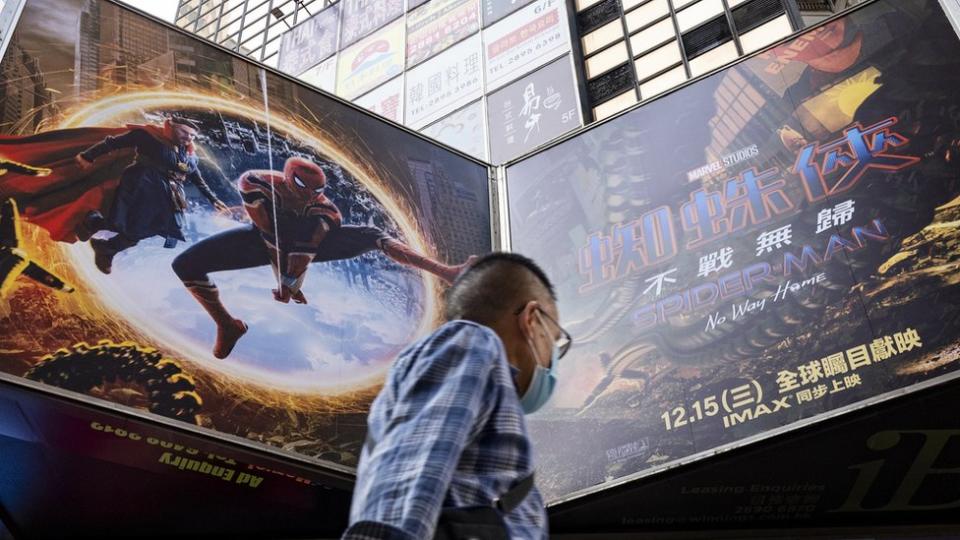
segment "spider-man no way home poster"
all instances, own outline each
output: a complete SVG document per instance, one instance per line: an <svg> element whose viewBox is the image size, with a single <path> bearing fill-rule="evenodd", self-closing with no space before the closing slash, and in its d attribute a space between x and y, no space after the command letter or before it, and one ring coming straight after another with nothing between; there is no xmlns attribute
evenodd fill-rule
<svg viewBox="0 0 960 540"><path fill-rule="evenodd" d="M339 465L355 466L363 439L366 412L395 354L438 323L444 289L471 257L491 250L487 167L186 34L104 0L32 0L26 3L3 59L0 186L3 271L0 293L0 370Z"/></svg>

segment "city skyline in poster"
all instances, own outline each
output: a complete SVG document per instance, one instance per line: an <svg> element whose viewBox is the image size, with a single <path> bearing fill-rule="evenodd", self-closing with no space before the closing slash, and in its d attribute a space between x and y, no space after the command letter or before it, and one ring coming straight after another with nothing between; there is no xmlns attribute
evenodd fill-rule
<svg viewBox="0 0 960 540"><path fill-rule="evenodd" d="M954 79L955 59L940 52L957 48L957 36L936 3L878 1L507 167L507 184L513 248L539 260L557 284L561 319L574 338L574 348L560 366L557 392L547 409L529 419L539 461L538 480L548 499L557 500L640 475L849 406L859 405L919 382L954 376L958 363L957 316L960 197L954 147L960 122L951 112L960 102Z"/></svg>

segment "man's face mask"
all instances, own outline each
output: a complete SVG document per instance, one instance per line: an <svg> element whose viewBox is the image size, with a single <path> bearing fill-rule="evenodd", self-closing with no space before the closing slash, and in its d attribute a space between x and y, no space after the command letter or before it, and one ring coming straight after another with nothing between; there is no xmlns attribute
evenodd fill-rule
<svg viewBox="0 0 960 540"><path fill-rule="evenodd" d="M549 369L537 362L529 387L521 398L521 406L525 414L531 414L540 409L550 398L555 390L557 379L557 368L560 359L566 354L572 342L568 333L547 315L538 310L537 315L543 329L547 336L551 335L544 322L545 317L555 324L561 331L561 338L552 340ZM537 353L532 341L528 339L528 345L536 361Z"/></svg>

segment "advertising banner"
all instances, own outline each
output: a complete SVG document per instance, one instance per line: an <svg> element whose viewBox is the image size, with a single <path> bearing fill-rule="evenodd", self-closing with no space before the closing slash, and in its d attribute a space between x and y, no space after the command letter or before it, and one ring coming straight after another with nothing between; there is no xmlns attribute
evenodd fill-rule
<svg viewBox="0 0 960 540"><path fill-rule="evenodd" d="M27 383L0 372L0 465L0 502L5 510L5 524L16 531L28 531L33 538L59 538L69 529L71 537L118 538L204 536L231 536L334 537L347 526L351 482L349 472L302 461L281 460L253 444L235 440L227 442L161 424L159 419L137 417L135 413L92 406L89 399L64 399L65 391L39 391ZM196 520L197 509L212 504L229 504L232 512L211 512ZM57 512L37 512L38 508L59 508ZM57 488L37 490L32 486L53 486Z"/></svg>
<svg viewBox="0 0 960 540"><path fill-rule="evenodd" d="M408 68L424 61L479 30L478 0L433 0L426 5L409 12L407 18L407 35L406 56Z"/></svg>
<svg viewBox="0 0 960 540"><path fill-rule="evenodd" d="M345 0L339 4L343 6L343 17L340 49L345 48L359 39L364 37L400 16L404 13L404 0Z"/></svg>
<svg viewBox="0 0 960 540"><path fill-rule="evenodd" d="M349 100L358 96L387 80L402 73L404 69L404 29L402 21L398 21L342 51L339 56L337 74L337 94Z"/></svg>
<svg viewBox="0 0 960 540"><path fill-rule="evenodd" d="M484 28L494 23L513 12L530 3L532 0L481 0L482 19Z"/></svg>
<svg viewBox="0 0 960 540"><path fill-rule="evenodd" d="M890 540L904 538L894 531L909 525L929 526L956 524L956 509L960 504L956 469L942 465L956 463L960 432L960 416L954 411L960 382L955 378L935 386L776 437L684 466L669 473L565 501L550 507L550 534L599 534L605 532L649 534L651 530L709 530L758 528L786 530L838 527L872 528L890 527ZM687 537L721 538L726 535L688 534ZM836 529L837 538L846 534Z"/></svg>
<svg viewBox="0 0 960 540"><path fill-rule="evenodd" d="M512 248L537 259L557 282L561 316L574 338L574 348L560 365L558 389L549 409L529 419L539 456L538 485L553 499L662 467L852 405L857 405L960 368L960 283L955 263L960 255L960 169L955 142L960 135L960 91L958 56L941 54L960 46L960 42L936 2L883 0L871 4L508 167ZM792 74L785 88L781 73Z"/></svg>
<svg viewBox="0 0 960 540"><path fill-rule="evenodd" d="M403 119L403 82L402 77L397 77L368 93L354 100L355 104L383 117L396 122L402 123Z"/></svg>
<svg viewBox="0 0 960 540"><path fill-rule="evenodd" d="M335 56L328 59L300 74L297 78L306 83L313 85L322 90L333 93L335 90L337 70L337 62L338 58Z"/></svg>
<svg viewBox="0 0 960 540"><path fill-rule="evenodd" d="M484 49L486 72L486 87L488 91L499 87L519 77L570 50L569 33L565 2L561 0L537 0L537 1L484 31Z"/></svg>
<svg viewBox="0 0 960 540"><path fill-rule="evenodd" d="M329 57L337 51L338 26L340 21L340 4L334 4L284 33L281 39L279 55L279 70L296 76Z"/></svg>
<svg viewBox="0 0 960 540"><path fill-rule="evenodd" d="M479 159L486 160L487 156L483 106L481 101L477 101L422 129L422 133L441 142Z"/></svg>
<svg viewBox="0 0 960 540"><path fill-rule="evenodd" d="M576 85L569 57L566 56L488 96L488 114L491 137L491 162L503 163L582 125L580 115Z"/></svg>
<svg viewBox="0 0 960 540"><path fill-rule="evenodd" d="M490 250L488 168L335 100L107 1L32 0L26 7L1 68L31 75L0 82L0 95L31 96L27 107L2 109L0 209L0 370L326 461L354 466L363 440L366 411L396 353L437 323L444 289L469 255ZM121 70L172 54L172 72L165 80L145 69ZM108 34L95 30L108 23L121 29ZM104 49L121 55L100 56Z"/></svg>
<svg viewBox="0 0 960 540"><path fill-rule="evenodd" d="M480 46L480 35L477 34L407 73L406 108L406 125L417 129L469 102L482 96L482 74Z"/></svg>

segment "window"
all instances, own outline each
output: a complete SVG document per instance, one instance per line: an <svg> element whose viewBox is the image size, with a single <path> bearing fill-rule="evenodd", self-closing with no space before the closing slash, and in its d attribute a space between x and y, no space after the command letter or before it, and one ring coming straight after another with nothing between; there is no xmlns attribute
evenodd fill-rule
<svg viewBox="0 0 960 540"><path fill-rule="evenodd" d="M593 108L593 113L594 119L598 121L608 117L624 109L637 102L636 90L631 89Z"/></svg>
<svg viewBox="0 0 960 540"><path fill-rule="evenodd" d="M583 54L587 56L609 44L614 42L623 37L623 31L622 24L619 18L589 33L582 38Z"/></svg>
<svg viewBox="0 0 960 540"><path fill-rule="evenodd" d="M642 80L654 75L663 70L681 62L682 56L678 42L675 40L639 58L634 63L638 79Z"/></svg>
<svg viewBox="0 0 960 540"><path fill-rule="evenodd" d="M642 54L652 48L662 44L666 41L676 36L673 20L670 17L649 27L631 36L630 41L631 49L634 55Z"/></svg>
<svg viewBox="0 0 960 540"><path fill-rule="evenodd" d="M641 99L648 99L680 84L687 80L686 72L684 66L680 65L646 82L640 85Z"/></svg>
<svg viewBox="0 0 960 540"><path fill-rule="evenodd" d="M788 18L785 14L748 32L740 35L740 40L745 55L746 54L753 52L790 34L793 31Z"/></svg>
<svg viewBox="0 0 960 540"><path fill-rule="evenodd" d="M730 62L738 57L736 46L732 40L724 44L714 48L707 52L693 59L689 60L691 75L695 77L702 74L724 65Z"/></svg>
<svg viewBox="0 0 960 540"><path fill-rule="evenodd" d="M681 11L677 12L677 21L680 31L684 32L716 16L724 13L722 0L700 0L696 3L692 4Z"/></svg>
<svg viewBox="0 0 960 540"><path fill-rule="evenodd" d="M602 73L627 60L628 56L625 42L621 42L591 57L586 60L586 71L587 77L591 79Z"/></svg>
<svg viewBox="0 0 960 540"><path fill-rule="evenodd" d="M631 32L639 29L669 14L669 6L666 0L653 0L626 14L625 18L628 30Z"/></svg>

